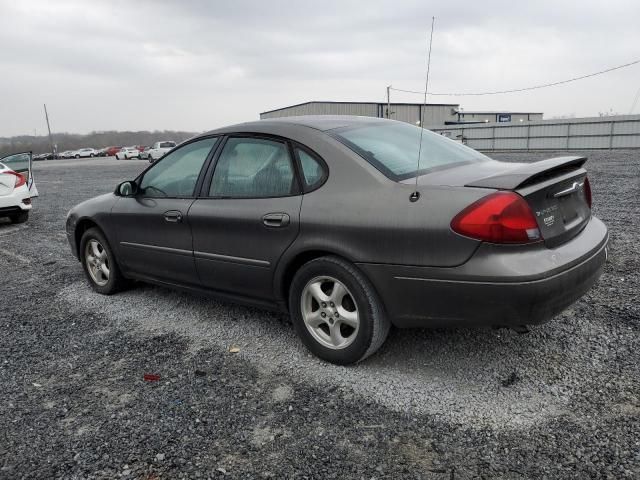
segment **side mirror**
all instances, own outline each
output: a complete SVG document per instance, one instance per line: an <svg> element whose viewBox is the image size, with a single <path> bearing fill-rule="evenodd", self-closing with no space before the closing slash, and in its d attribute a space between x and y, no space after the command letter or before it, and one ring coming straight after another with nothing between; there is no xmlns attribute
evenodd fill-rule
<svg viewBox="0 0 640 480"><path fill-rule="evenodd" d="M137 184L133 181L125 181L118 185L114 193L118 196L124 197L128 197L133 196L137 193Z"/></svg>

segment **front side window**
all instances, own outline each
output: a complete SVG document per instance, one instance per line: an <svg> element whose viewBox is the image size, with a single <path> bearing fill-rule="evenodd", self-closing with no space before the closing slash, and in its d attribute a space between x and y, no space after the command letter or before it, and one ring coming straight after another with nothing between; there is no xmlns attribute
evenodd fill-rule
<svg viewBox="0 0 640 480"><path fill-rule="evenodd" d="M209 197L256 198L288 196L298 193L292 163L285 143L268 139L254 138L232 138L228 139L217 162L211 184Z"/></svg>
<svg viewBox="0 0 640 480"><path fill-rule="evenodd" d="M204 163L209 153L218 140L217 138L207 138L186 145L179 149L172 152L164 157L145 173L140 184L140 191L142 195L149 197L193 197L197 180Z"/></svg>
<svg viewBox="0 0 640 480"><path fill-rule="evenodd" d="M361 156L388 177L397 181L415 177L416 173L420 143L421 128L416 126L400 122L385 122L384 124L362 125L341 128L330 131L329 133ZM421 175L434 170L465 164L489 160L486 156L472 149L425 129L422 133L422 143L420 159L420 168L417 174Z"/></svg>

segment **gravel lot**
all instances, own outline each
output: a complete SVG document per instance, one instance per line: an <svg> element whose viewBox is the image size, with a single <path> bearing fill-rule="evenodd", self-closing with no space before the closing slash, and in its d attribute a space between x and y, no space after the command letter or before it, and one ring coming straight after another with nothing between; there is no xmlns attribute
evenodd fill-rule
<svg viewBox="0 0 640 480"><path fill-rule="evenodd" d="M606 222L611 233L609 262L599 284L574 306L550 322L523 336L507 330L394 331L380 353L360 365L347 368L325 364L306 353L283 316L141 284L116 296L104 297L90 291L79 263L71 256L64 232L65 214L76 202L113 189L119 181L132 178L148 163L107 159L36 162L35 175L40 194L28 224L14 226L0 220L0 279L2 283L0 362L0 478L366 478L466 479L471 478L640 478L640 311L638 304L640 261L640 153L636 151L588 152L596 215ZM493 154L497 159L525 161L549 157L552 153ZM160 374L159 382L143 381L144 373Z"/></svg>

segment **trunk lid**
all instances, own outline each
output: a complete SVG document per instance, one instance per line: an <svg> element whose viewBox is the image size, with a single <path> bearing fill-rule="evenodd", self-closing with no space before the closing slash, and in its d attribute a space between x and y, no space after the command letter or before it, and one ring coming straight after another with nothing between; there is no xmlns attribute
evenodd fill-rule
<svg viewBox="0 0 640 480"><path fill-rule="evenodd" d="M558 157L526 164L511 164L502 172L467 182L464 186L515 191L527 200L535 216L541 233L546 245L552 247L568 241L580 232L588 222L591 216L591 209L587 198L589 185L586 179L587 173L583 166L586 161L586 157Z"/></svg>
<svg viewBox="0 0 640 480"><path fill-rule="evenodd" d="M33 178L32 169L32 152L23 152L8 155L0 158L0 164L4 165L8 168L18 173L22 174L25 178L31 197L37 197L38 195L37 189Z"/></svg>
<svg viewBox="0 0 640 480"><path fill-rule="evenodd" d="M15 176L5 173L10 170L9 168L4 166L0 163L0 196L6 196L11 194L14 190L14 186L16 182Z"/></svg>

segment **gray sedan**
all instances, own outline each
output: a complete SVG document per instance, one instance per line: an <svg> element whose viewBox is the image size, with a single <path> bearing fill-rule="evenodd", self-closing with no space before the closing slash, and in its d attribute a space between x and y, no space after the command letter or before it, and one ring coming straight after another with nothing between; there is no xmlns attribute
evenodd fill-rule
<svg viewBox="0 0 640 480"><path fill-rule="evenodd" d="M66 227L72 253L80 259L91 287L103 294L113 294L136 279L290 313L294 328L306 346L319 357L337 364L357 363L376 351L383 343L391 327L491 326L521 329L548 320L581 297L599 277L606 258L608 235L605 225L591 214L591 194L583 157L560 157L529 164L498 162L453 141L406 123L362 117L309 116L247 123L212 131L183 143L138 176L117 186L114 192L85 201L69 211Z"/></svg>

